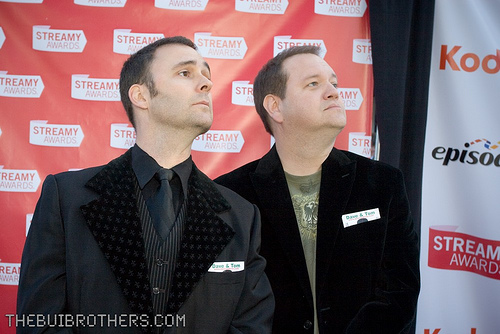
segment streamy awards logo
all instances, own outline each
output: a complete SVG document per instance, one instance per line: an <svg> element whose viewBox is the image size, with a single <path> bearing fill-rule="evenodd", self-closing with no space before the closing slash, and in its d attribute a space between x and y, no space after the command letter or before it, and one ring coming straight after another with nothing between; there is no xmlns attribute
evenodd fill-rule
<svg viewBox="0 0 500 334"><path fill-rule="evenodd" d="M75 99L101 101L120 101L119 84L119 79L90 78L88 74L76 74L72 76L71 97Z"/></svg>
<svg viewBox="0 0 500 334"><path fill-rule="evenodd" d="M26 170L4 169L4 166L0 166L0 191L9 192L36 192L40 183L40 178L36 170Z"/></svg>
<svg viewBox="0 0 500 334"><path fill-rule="evenodd" d="M128 149L135 145L136 139L136 133L134 128L128 124L122 124L116 123L111 125L110 146L116 148L124 149Z"/></svg>
<svg viewBox="0 0 500 334"><path fill-rule="evenodd" d="M96 7L124 7L127 1L128 0L74 0L74 4L78 5Z"/></svg>
<svg viewBox="0 0 500 334"><path fill-rule="evenodd" d="M371 40L367 39L354 39L353 42L353 47L352 60L354 63L367 64L372 64L372 51Z"/></svg>
<svg viewBox="0 0 500 334"><path fill-rule="evenodd" d="M371 136L366 136L365 132L349 132L349 145L348 149L349 151L368 158L372 158Z"/></svg>
<svg viewBox="0 0 500 334"><path fill-rule="evenodd" d="M25 98L39 98L44 88L43 82L40 76L36 75L13 75L7 74L7 71L0 71L0 96L8 97Z"/></svg>
<svg viewBox="0 0 500 334"><path fill-rule="evenodd" d="M286 0L279 0L257 1L239 0L235 0L235 10L242 12L264 14L276 14L280 15L284 14L288 6L289 2Z"/></svg>
<svg viewBox="0 0 500 334"><path fill-rule="evenodd" d="M1 26L0 29L0 49L1 49L6 39L4 32Z"/></svg>
<svg viewBox="0 0 500 334"><path fill-rule="evenodd" d="M199 32L194 34L194 42L197 46L199 51L203 57L207 58L224 59L243 59L247 50L247 46L244 37L227 37L213 36L208 32Z"/></svg>
<svg viewBox="0 0 500 334"><path fill-rule="evenodd" d="M80 125L50 124L49 125L47 120L32 120L30 123L30 136L29 140L30 144L42 146L61 147L79 147L84 137L84 134Z"/></svg>
<svg viewBox="0 0 500 334"><path fill-rule="evenodd" d="M274 41L273 56L275 56L284 50L296 46L311 45L320 47L320 55L323 59L327 52L326 46L323 40L307 39L292 39L291 36L275 36Z"/></svg>
<svg viewBox="0 0 500 334"><path fill-rule="evenodd" d="M314 12L317 14L334 16L345 17L362 17L367 9L367 5L365 0L315 0L315 5Z"/></svg>
<svg viewBox="0 0 500 334"><path fill-rule="evenodd" d="M244 139L240 131L212 130L211 130L206 133L196 137L192 145L192 150L196 151L209 152L239 153L244 145Z"/></svg>
<svg viewBox="0 0 500 334"><path fill-rule="evenodd" d="M113 51L114 53L123 54L129 55L134 53L145 46L165 37L164 34L154 33L132 33L130 29L114 29Z"/></svg>
<svg viewBox="0 0 500 334"><path fill-rule="evenodd" d="M177 10L204 11L209 0L155 0L155 7L164 9Z"/></svg>
<svg viewBox="0 0 500 334"><path fill-rule="evenodd" d="M30 214L26 214L26 235L27 237L30 228L33 216L33 213L28 213Z"/></svg>
<svg viewBox="0 0 500 334"><path fill-rule="evenodd" d="M433 268L449 270L467 271L494 279L500 280L500 241L481 238L468 234L456 232L458 226L449 226L443 225L429 227L429 245L428 266Z"/></svg>
<svg viewBox="0 0 500 334"><path fill-rule="evenodd" d="M447 166L451 163L454 164L459 163L465 165L490 166L500 167L500 141L494 142L483 138L481 139L477 139L464 143L464 148L459 148L438 146L433 149L431 153L432 158L438 161L440 161L443 166Z"/></svg>
<svg viewBox="0 0 500 334"><path fill-rule="evenodd" d="M0 285L18 285L19 280L20 268L20 263L12 263L0 262Z"/></svg>
<svg viewBox="0 0 500 334"><path fill-rule="evenodd" d="M359 110L364 99L361 92L359 88L339 88L338 91L344 102L346 111L347 110Z"/></svg>
<svg viewBox="0 0 500 334"><path fill-rule="evenodd" d="M232 104L236 105L249 106L254 106L253 89L253 84L250 84L249 81L232 81Z"/></svg>
<svg viewBox="0 0 500 334"><path fill-rule="evenodd" d="M83 30L70 30L50 29L50 26L33 26L33 39L32 46L34 50L52 52L82 53L84 49L87 41Z"/></svg>
<svg viewBox="0 0 500 334"><path fill-rule="evenodd" d="M43 3L43 0L0 0L0 2L20 3L36 4L40 4Z"/></svg>

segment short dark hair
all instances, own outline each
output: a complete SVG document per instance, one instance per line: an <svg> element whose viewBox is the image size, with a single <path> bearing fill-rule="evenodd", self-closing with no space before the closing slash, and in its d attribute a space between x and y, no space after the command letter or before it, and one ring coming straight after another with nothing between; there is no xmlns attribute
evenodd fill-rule
<svg viewBox="0 0 500 334"><path fill-rule="evenodd" d="M158 93L150 70L150 66L154 57L155 51L161 46L169 44L180 44L185 45L197 50L196 45L188 38L181 36L174 36L172 37L162 38L144 47L129 57L125 62L121 70L119 83L121 100L131 124L135 127L135 122L133 112L132 104L129 98L128 92L131 86L135 84L145 84L153 97Z"/></svg>
<svg viewBox="0 0 500 334"><path fill-rule="evenodd" d="M269 94L275 95L282 99L285 99L286 85L288 78L288 73L285 72L282 65L285 60L295 55L302 54L312 54L320 56L321 52L321 48L317 46L309 45L297 46L286 49L281 52L273 58L268 61L261 69L254 80L253 90L254 102L256 110L262 121L267 132L273 135L269 122L268 115L263 105L264 98Z"/></svg>

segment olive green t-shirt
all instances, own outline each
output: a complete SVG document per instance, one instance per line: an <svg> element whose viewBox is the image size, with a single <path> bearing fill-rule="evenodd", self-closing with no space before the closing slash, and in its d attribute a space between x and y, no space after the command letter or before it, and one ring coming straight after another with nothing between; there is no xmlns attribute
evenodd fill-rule
<svg viewBox="0 0 500 334"><path fill-rule="evenodd" d="M285 174L294 209L305 257L313 297L314 307L314 323L315 333L318 333L318 328L316 308L316 292L315 288L316 282L315 278L316 274L316 248L317 230L318 212L319 194L321 178L321 170L311 175L303 176L297 176L286 173Z"/></svg>

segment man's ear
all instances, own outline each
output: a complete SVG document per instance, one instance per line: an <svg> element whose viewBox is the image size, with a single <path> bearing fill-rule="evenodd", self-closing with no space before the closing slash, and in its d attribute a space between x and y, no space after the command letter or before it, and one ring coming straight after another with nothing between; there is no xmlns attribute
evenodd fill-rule
<svg viewBox="0 0 500 334"><path fill-rule="evenodd" d="M282 123L283 119L283 116L281 110L281 104L282 100L278 96L271 94L267 94L269 95L266 95L263 101L263 105L267 112L270 118L274 121L278 123Z"/></svg>
<svg viewBox="0 0 500 334"><path fill-rule="evenodd" d="M128 92L129 98L132 104L137 107L141 109L147 109L149 104L148 101L149 92L148 91L144 85L135 84L130 87Z"/></svg>

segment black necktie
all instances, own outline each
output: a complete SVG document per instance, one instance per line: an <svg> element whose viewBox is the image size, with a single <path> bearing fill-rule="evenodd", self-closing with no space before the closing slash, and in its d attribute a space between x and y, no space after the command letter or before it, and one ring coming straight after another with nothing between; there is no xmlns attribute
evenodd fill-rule
<svg viewBox="0 0 500 334"><path fill-rule="evenodd" d="M170 181L175 176L175 172L169 169L161 168L156 174L156 175L160 182L160 186L156 194L152 197L151 201L152 207L151 213L154 225L162 239L165 240L175 221L176 217L173 202L172 190L170 185Z"/></svg>

